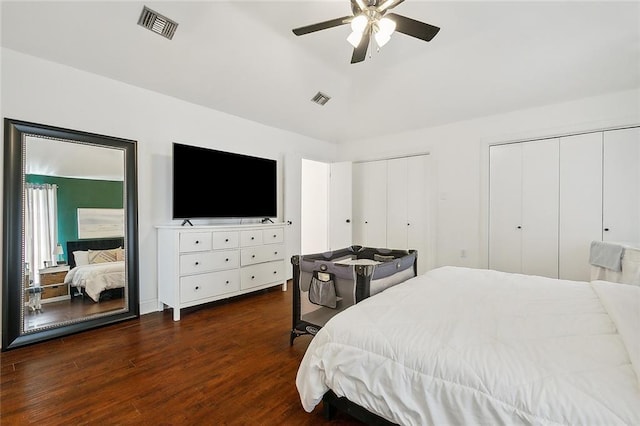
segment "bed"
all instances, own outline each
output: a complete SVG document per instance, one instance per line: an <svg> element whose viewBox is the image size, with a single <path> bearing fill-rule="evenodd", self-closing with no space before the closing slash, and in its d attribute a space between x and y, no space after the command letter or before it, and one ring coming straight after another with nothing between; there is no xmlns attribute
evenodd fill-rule
<svg viewBox="0 0 640 426"><path fill-rule="evenodd" d="M578 282L460 267L441 267L392 287L355 305L333 317L311 340L297 372L296 384L304 410L310 412L325 398L325 414L333 411L331 404L340 403L356 413L365 413L367 423L415 425L527 424L640 425L640 332L640 286L601 281Z"/></svg>
<svg viewBox="0 0 640 426"><path fill-rule="evenodd" d="M67 274L64 282L70 286L73 294L87 295L95 302L102 300L107 294L109 298L115 296L120 296L125 286L124 238L93 239L89 240L67 241L67 248L70 270Z"/></svg>

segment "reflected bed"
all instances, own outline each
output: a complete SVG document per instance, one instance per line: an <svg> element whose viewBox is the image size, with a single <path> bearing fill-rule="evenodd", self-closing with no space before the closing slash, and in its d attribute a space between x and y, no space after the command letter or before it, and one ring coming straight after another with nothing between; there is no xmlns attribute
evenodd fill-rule
<svg viewBox="0 0 640 426"><path fill-rule="evenodd" d="M108 294L111 297L122 294L122 290L125 286L125 266L123 245L125 240L120 236L119 238L98 239L71 241L67 242L67 252L71 269L65 277L65 283L69 285L72 293L86 295L97 303Z"/></svg>

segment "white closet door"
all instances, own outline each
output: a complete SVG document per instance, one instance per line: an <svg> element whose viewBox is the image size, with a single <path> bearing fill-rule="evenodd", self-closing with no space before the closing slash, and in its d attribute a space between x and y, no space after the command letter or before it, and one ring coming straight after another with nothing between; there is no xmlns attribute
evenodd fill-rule
<svg viewBox="0 0 640 426"><path fill-rule="evenodd" d="M422 274L431 268L431 264L430 258L434 256L429 251L429 223L430 219L429 210L429 192L431 188L428 173L428 162L429 158L426 154L421 156L410 157L407 159L408 167L408 183L407 190L408 194L407 213L407 248L417 250L418 258L418 274Z"/></svg>
<svg viewBox="0 0 640 426"><path fill-rule="evenodd" d="M508 144L491 146L490 151L489 239L489 268L507 272L521 272L522 268L521 258L522 194L522 149L521 144Z"/></svg>
<svg viewBox="0 0 640 426"><path fill-rule="evenodd" d="M636 128L604 131L604 139L603 224L603 240L617 242L640 242L640 129Z"/></svg>
<svg viewBox="0 0 640 426"><path fill-rule="evenodd" d="M340 162L330 164L329 193L329 249L334 250L349 247L352 243L352 162Z"/></svg>
<svg viewBox="0 0 640 426"><path fill-rule="evenodd" d="M386 194L387 180L387 161L372 161L370 162L357 163L353 165L353 209L354 215L353 226L354 244L372 247L386 247L386 222L387 200Z"/></svg>
<svg viewBox="0 0 640 426"><path fill-rule="evenodd" d="M408 187L410 183L408 175L408 158L399 158L387 160L387 238L386 247L393 249L408 249L408 219L407 215L408 209Z"/></svg>
<svg viewBox="0 0 640 426"><path fill-rule="evenodd" d="M547 276L553 278L558 278L558 234L559 178L559 139L550 139L547 140L522 143L522 272L526 274Z"/></svg>
<svg viewBox="0 0 640 426"><path fill-rule="evenodd" d="M602 132L598 132L560 138L560 184L559 237L559 278L564 279L590 281L590 266L588 262L591 241L600 241L602 237Z"/></svg>

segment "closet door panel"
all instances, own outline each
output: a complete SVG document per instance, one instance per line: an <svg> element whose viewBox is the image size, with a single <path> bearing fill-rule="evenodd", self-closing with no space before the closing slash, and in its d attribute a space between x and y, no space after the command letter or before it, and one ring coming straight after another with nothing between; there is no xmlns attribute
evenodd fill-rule
<svg viewBox="0 0 640 426"><path fill-rule="evenodd" d="M623 242L640 242L640 128L604 131L604 139L603 222L603 237L604 241Z"/></svg>
<svg viewBox="0 0 640 426"><path fill-rule="evenodd" d="M354 175L353 197L354 203L354 244L373 247L386 247L387 201L386 193L387 183L387 161L372 161L370 162L357 163L353 165Z"/></svg>
<svg viewBox="0 0 640 426"><path fill-rule="evenodd" d="M408 187L410 184L408 176L408 158L398 158L387 161L387 243L385 247L395 249L407 249L408 240L408 220L407 216L408 212Z"/></svg>
<svg viewBox="0 0 640 426"><path fill-rule="evenodd" d="M590 277L590 266L588 261L591 241L598 241L602 239L602 132L586 134L560 138L560 199L559 222L559 278L564 279L588 281Z"/></svg>
<svg viewBox="0 0 640 426"><path fill-rule="evenodd" d="M408 181L407 190L408 194L407 211L407 249L413 249L417 250L418 258L418 274L422 274L428 270L430 265L429 258L430 258L429 247L429 222L430 218L428 205L429 193L431 187L428 175L428 155L422 155L407 158Z"/></svg>
<svg viewBox="0 0 640 426"><path fill-rule="evenodd" d="M522 190L522 151L521 144L490 146L490 154L489 235L489 268L507 272L521 272L522 266L521 262Z"/></svg>
<svg viewBox="0 0 640 426"><path fill-rule="evenodd" d="M329 192L329 250L335 250L347 247L352 245L352 163L350 162L330 163Z"/></svg>
<svg viewBox="0 0 640 426"><path fill-rule="evenodd" d="M558 238L559 180L559 139L551 139L522 143L522 272L526 274L539 275L554 278L558 278Z"/></svg>

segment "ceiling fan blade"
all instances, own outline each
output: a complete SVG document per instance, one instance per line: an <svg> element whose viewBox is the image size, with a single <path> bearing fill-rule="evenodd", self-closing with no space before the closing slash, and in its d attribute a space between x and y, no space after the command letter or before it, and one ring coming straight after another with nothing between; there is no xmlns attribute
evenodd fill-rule
<svg viewBox="0 0 640 426"><path fill-rule="evenodd" d="M380 5L377 9L377 11L381 13L388 9L391 9L397 6L405 0L386 0L385 2Z"/></svg>
<svg viewBox="0 0 640 426"><path fill-rule="evenodd" d="M348 23L352 20L353 16L347 16L338 18L322 22L301 27L292 30L294 34L298 36L314 32L339 26Z"/></svg>
<svg viewBox="0 0 640 426"><path fill-rule="evenodd" d="M431 41L435 36L439 32L440 28L435 26L418 21L404 16L393 13L390 13L385 16L395 21L396 25L396 31L425 41Z"/></svg>
<svg viewBox="0 0 640 426"><path fill-rule="evenodd" d="M370 40L370 35L371 33L369 27L367 27L358 46L354 50L352 55L351 64L361 62L365 59Z"/></svg>

